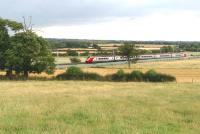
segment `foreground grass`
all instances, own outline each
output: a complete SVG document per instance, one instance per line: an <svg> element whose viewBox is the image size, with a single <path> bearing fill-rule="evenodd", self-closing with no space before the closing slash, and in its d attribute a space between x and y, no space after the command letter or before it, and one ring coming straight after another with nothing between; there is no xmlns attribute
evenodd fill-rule
<svg viewBox="0 0 200 134"><path fill-rule="evenodd" d="M50 81L43 82L37 81L15 82L6 82L0 82L0 133L18 133L22 134L33 133L49 133L90 134L127 134L127 133L142 134L199 134L200 130L200 84L180 84L172 83L168 84L134 83L118 83L96 82L76 82L70 81L66 82Z"/></svg>

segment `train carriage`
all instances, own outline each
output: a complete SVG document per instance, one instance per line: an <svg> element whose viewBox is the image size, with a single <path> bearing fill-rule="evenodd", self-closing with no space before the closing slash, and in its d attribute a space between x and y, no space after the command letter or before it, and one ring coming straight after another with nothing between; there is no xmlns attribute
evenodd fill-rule
<svg viewBox="0 0 200 134"><path fill-rule="evenodd" d="M183 58L188 56L184 53L165 53L163 54L152 54L140 55L136 57L131 57L131 59L136 58L139 60L143 60L156 59L174 58ZM93 57L88 57L86 61L86 63L90 63L105 62L119 61L123 61L127 60L126 56L91 56Z"/></svg>

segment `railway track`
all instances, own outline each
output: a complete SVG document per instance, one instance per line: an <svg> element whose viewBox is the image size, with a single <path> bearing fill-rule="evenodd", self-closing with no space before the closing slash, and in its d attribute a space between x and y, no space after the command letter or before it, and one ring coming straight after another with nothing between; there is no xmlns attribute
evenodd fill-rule
<svg viewBox="0 0 200 134"><path fill-rule="evenodd" d="M127 61L121 61L117 62L111 62L95 63L90 64L82 63L74 64L70 63L62 64L56 64L56 68L59 69L67 69L65 68L73 66L82 67L99 67L112 66L116 65L127 64ZM153 62L166 61L181 60L185 60L196 59L200 59L200 56L195 56L197 57L180 58L172 58L158 59L154 59L142 60L138 60L137 63Z"/></svg>

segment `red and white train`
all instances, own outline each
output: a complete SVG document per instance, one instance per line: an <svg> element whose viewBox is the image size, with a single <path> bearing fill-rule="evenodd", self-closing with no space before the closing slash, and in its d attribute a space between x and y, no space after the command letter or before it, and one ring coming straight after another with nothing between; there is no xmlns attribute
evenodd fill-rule
<svg viewBox="0 0 200 134"><path fill-rule="evenodd" d="M131 57L133 60L133 58L137 58L139 60L157 59L173 58L183 58L187 57L187 54L183 53L164 53L162 54L150 54L140 55L136 57ZM86 60L86 63L90 63L105 62L121 61L124 61L128 59L124 56L90 56L92 57L88 57Z"/></svg>

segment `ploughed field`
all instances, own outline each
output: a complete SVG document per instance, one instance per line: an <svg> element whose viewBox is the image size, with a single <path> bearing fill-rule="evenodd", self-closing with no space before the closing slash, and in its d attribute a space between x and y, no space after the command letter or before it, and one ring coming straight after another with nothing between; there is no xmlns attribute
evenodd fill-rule
<svg viewBox="0 0 200 134"><path fill-rule="evenodd" d="M131 83L93 82L69 81L0 81L0 133L17 133L21 134L32 133L49 133L90 134L126 134L130 133L143 134L199 134L200 130L200 84L196 83Z"/></svg>

